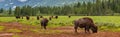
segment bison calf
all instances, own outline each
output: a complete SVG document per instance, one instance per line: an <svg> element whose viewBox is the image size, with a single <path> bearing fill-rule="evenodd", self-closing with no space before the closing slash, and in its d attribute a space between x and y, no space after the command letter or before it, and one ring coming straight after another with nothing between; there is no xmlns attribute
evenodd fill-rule
<svg viewBox="0 0 120 37"><path fill-rule="evenodd" d="M41 21L41 28L42 26L45 30L48 23L48 19L47 18L43 18Z"/></svg>
<svg viewBox="0 0 120 37"><path fill-rule="evenodd" d="M86 18L82 18L78 20L75 20L74 23L74 27L76 34L77 32L78 26L80 28L84 28L85 30L85 32L89 32L90 33L89 29L91 29L93 33L97 33L97 28L98 30L97 26L96 26L91 18L85 17Z"/></svg>

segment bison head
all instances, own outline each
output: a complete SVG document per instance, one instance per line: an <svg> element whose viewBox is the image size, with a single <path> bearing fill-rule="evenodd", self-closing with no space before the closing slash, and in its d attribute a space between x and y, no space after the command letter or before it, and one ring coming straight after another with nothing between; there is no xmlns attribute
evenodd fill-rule
<svg viewBox="0 0 120 37"><path fill-rule="evenodd" d="M92 26L91 29L93 33L97 33L98 29L98 27L96 26Z"/></svg>

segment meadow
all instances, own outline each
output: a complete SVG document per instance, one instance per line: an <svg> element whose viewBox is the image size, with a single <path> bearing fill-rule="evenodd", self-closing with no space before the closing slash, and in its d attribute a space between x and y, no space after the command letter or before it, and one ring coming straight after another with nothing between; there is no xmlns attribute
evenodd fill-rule
<svg viewBox="0 0 120 37"><path fill-rule="evenodd" d="M89 17L93 19L95 24L98 26L100 31L120 31L120 16L71 16L71 18L68 18L68 16L59 16L59 18L57 19L53 18L50 22L49 20L48 27L54 27L67 26L73 26L73 21L80 18L85 17ZM36 16L32 16L31 15L30 20L26 20L25 16L24 19L17 19L14 17L0 17L0 22L17 22L21 23L25 25L39 26L40 26L40 21L42 18L39 20L36 19ZM47 18L50 16L45 16L43 17Z"/></svg>

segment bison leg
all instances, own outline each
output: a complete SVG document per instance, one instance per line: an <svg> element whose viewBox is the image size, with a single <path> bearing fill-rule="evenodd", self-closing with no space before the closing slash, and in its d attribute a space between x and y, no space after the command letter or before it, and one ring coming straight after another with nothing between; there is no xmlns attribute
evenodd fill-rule
<svg viewBox="0 0 120 37"><path fill-rule="evenodd" d="M89 30L89 26L86 26L85 29L85 33L88 33L86 32L90 33Z"/></svg>
<svg viewBox="0 0 120 37"><path fill-rule="evenodd" d="M75 26L74 29L75 29L75 33L77 33L78 26Z"/></svg>
<svg viewBox="0 0 120 37"><path fill-rule="evenodd" d="M46 30L46 26L44 26L45 31Z"/></svg>

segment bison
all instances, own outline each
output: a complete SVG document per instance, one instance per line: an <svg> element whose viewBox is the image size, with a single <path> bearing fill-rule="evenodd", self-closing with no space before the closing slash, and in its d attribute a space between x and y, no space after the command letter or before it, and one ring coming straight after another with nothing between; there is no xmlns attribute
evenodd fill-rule
<svg viewBox="0 0 120 37"><path fill-rule="evenodd" d="M39 17L39 16L37 16L37 20L41 19Z"/></svg>
<svg viewBox="0 0 120 37"><path fill-rule="evenodd" d="M40 18L43 18L43 16L40 16Z"/></svg>
<svg viewBox="0 0 120 37"><path fill-rule="evenodd" d="M52 20L52 16L48 18L50 19L48 20Z"/></svg>
<svg viewBox="0 0 120 37"><path fill-rule="evenodd" d="M46 27L49 21L47 18L43 18L41 21L41 28L42 26L45 30L46 28Z"/></svg>
<svg viewBox="0 0 120 37"><path fill-rule="evenodd" d="M78 26L80 28L84 28L86 33L89 32L90 33L89 29L90 30L91 29L93 33L97 33L98 28L94 23L92 19L88 17L85 17L74 21L74 27L76 34L77 32Z"/></svg>
<svg viewBox="0 0 120 37"><path fill-rule="evenodd" d="M16 19L20 19L20 16L16 16Z"/></svg>
<svg viewBox="0 0 120 37"><path fill-rule="evenodd" d="M26 16L26 19L29 20L31 18L28 16Z"/></svg>
<svg viewBox="0 0 120 37"><path fill-rule="evenodd" d="M67 16L70 18L71 18L71 16Z"/></svg>
<svg viewBox="0 0 120 37"><path fill-rule="evenodd" d="M55 16L56 20L58 17L59 16Z"/></svg>

